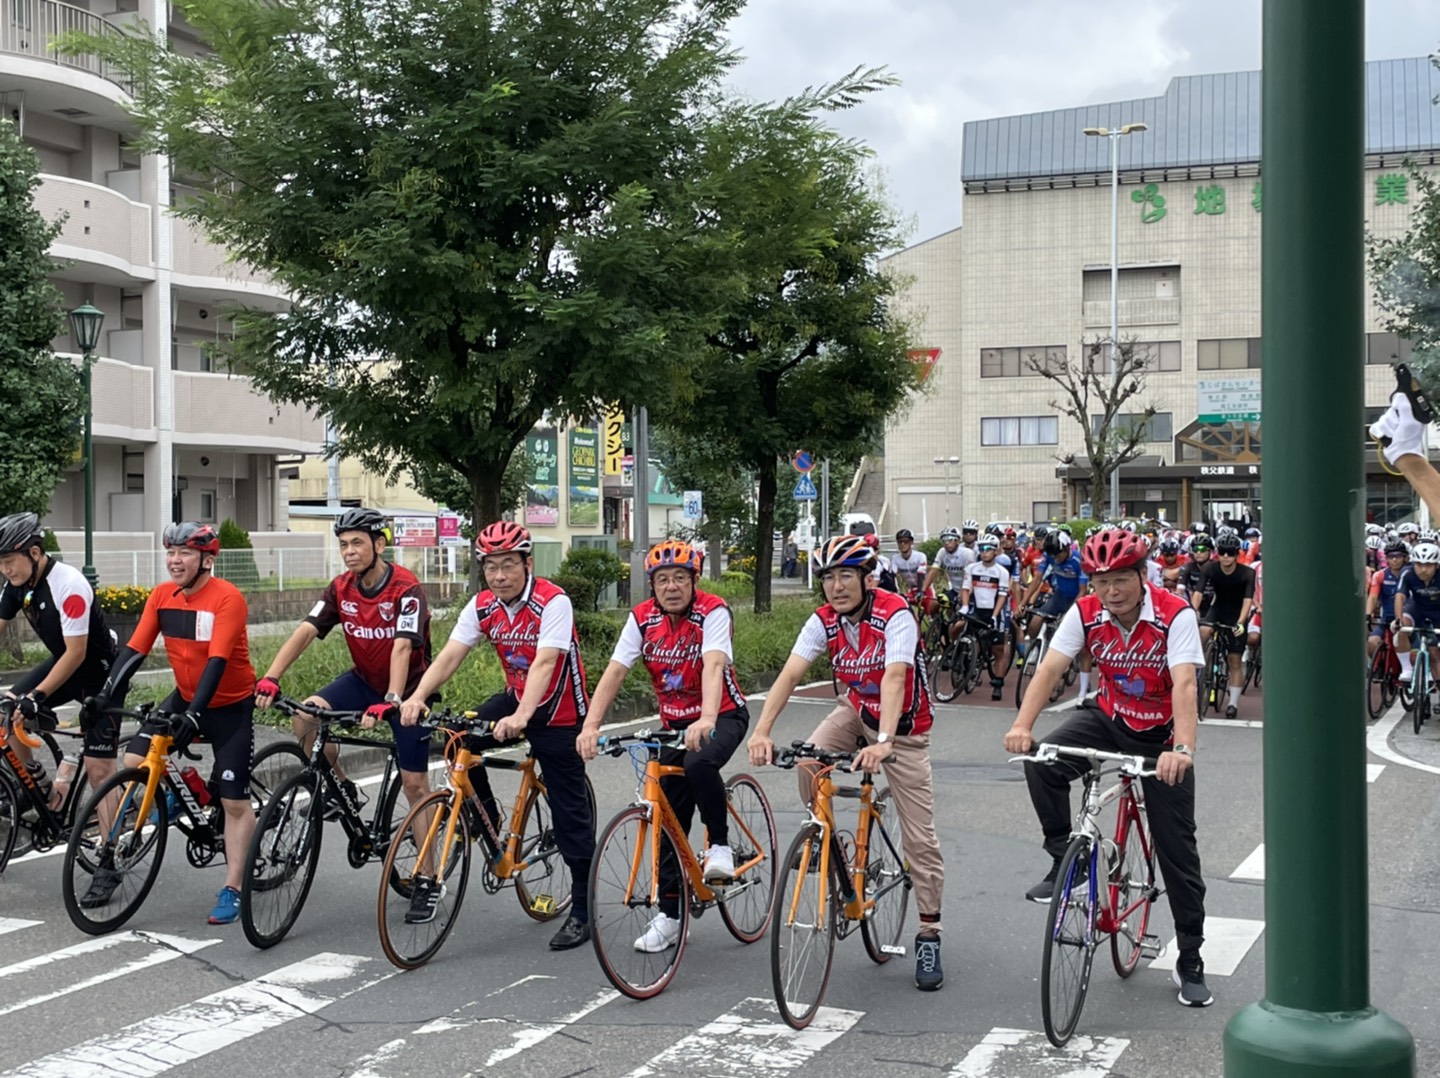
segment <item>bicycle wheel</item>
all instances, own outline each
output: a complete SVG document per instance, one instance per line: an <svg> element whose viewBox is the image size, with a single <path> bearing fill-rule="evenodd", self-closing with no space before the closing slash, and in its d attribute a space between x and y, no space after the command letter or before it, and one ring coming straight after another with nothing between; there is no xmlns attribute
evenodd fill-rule
<svg viewBox="0 0 1440 1078"><path fill-rule="evenodd" d="M1414 733L1418 735L1423 725L1429 719L1430 703L1430 673L1428 660L1422 657L1415 660L1412 686L1413 706L1411 710Z"/></svg>
<svg viewBox="0 0 1440 1078"><path fill-rule="evenodd" d="M1371 721L1378 720L1388 706L1385 701L1387 677L1387 655L1383 645L1372 658L1367 671L1367 712Z"/></svg>
<svg viewBox="0 0 1440 1078"><path fill-rule="evenodd" d="M1197 718L1203 718L1210 699L1212 665L1210 656L1207 649L1205 656L1205 663L1196 668Z"/></svg>
<svg viewBox="0 0 1440 1078"><path fill-rule="evenodd" d="M883 826L883 813L888 801L889 793L888 786L876 796L867 850L863 897L872 901L873 906L866 919L861 922L862 936L868 956L878 965L888 962L898 948L904 930L912 882L905 864L898 836L891 838Z"/></svg>
<svg viewBox="0 0 1440 1078"><path fill-rule="evenodd" d="M253 754L251 764L251 799L257 815L274 791L286 781L302 771L308 765L308 758L296 741L282 740L263 747Z"/></svg>
<svg viewBox="0 0 1440 1078"><path fill-rule="evenodd" d="M167 841L169 823L163 783L157 786L149 814L140 816L148 773L144 768L124 768L99 786L76 816L67 846L62 871L62 892L67 912L77 928L91 935L105 934L124 924L141 906L159 873ZM108 826L100 826L99 806L106 802L113 813Z"/></svg>
<svg viewBox="0 0 1440 1078"><path fill-rule="evenodd" d="M748 774L732 776L726 785L729 820L729 840L737 870L736 882L720 892L719 910L723 922L734 937L744 943L754 943L766 933L772 913L775 876L776 834L773 816L768 799L759 783Z"/></svg>
<svg viewBox="0 0 1440 1078"><path fill-rule="evenodd" d="M1115 926L1110 938L1112 962L1118 975L1124 979L1134 972L1140 959L1152 903L1157 894L1155 854L1147 831L1133 802L1124 802L1121 810L1126 812L1128 822L1117 851Z"/></svg>
<svg viewBox="0 0 1440 1078"><path fill-rule="evenodd" d="M959 641L952 641L945 644L942 656L942 661L938 661L932 683L935 700L941 703L947 703L953 700L960 692L963 679L957 672L956 665L960 658L959 651Z"/></svg>
<svg viewBox="0 0 1440 1078"><path fill-rule="evenodd" d="M1073 1033L1081 1012L1088 987L1095 946L1094 907L1090 898L1090 885L1086 875L1091 858L1091 842L1082 835L1072 841L1060 865L1050 908L1047 912L1041 971L1042 1018L1048 1039L1057 1047L1063 1047Z"/></svg>
<svg viewBox="0 0 1440 1078"><path fill-rule="evenodd" d="M1022 705L1025 694L1043 657L1043 646L1038 642L1032 640L1026 653L1023 663L1018 672L1016 690L1016 704L1017 708Z"/></svg>
<svg viewBox="0 0 1440 1078"><path fill-rule="evenodd" d="M932 626L931 632L926 636L924 648L927 682L938 701L938 688L942 662L947 642L943 630L937 624Z"/></svg>
<svg viewBox="0 0 1440 1078"><path fill-rule="evenodd" d="M537 786L532 788L522 812L518 857L527 867L515 875L515 892L522 908L532 919L543 922L552 920L569 910L573 896L573 877L569 866L562 856L556 838L548 800ZM585 781L592 821L596 818L596 802L593 789L587 774Z"/></svg>
<svg viewBox="0 0 1440 1078"><path fill-rule="evenodd" d="M307 770L292 777L273 792L261 812L247 852L241 896L240 914L245 936L254 947L265 949L283 939L299 916L313 881L323 836L323 783L320 774Z"/></svg>
<svg viewBox="0 0 1440 1078"><path fill-rule="evenodd" d="M445 840L455 792L446 789L435 791L415 804L402 822L401 832L412 836L409 841L392 841L384 861L379 892L378 926L382 947L388 959L398 967L410 970L426 963L438 952L453 927L464 898L469 873L471 844L464 814L460 813L448 846ZM431 914L412 920L412 900L417 884L439 891ZM443 875L438 872L443 860ZM419 840L413 838L418 828Z"/></svg>
<svg viewBox="0 0 1440 1078"><path fill-rule="evenodd" d="M963 677L963 691L967 694L971 693L979 684L983 676L982 662L979 655L977 642L974 637L968 636L962 640L965 655L961 670Z"/></svg>
<svg viewBox="0 0 1440 1078"><path fill-rule="evenodd" d="M771 932L771 965L773 992L782 1017L791 1028L802 1029L811 1023L823 1000L831 970L837 929L838 909L834 878L845 869L832 870L829 880L820 875L821 847L825 833L821 826L811 824L804 827L796 835L782 861L776 913Z"/></svg>
<svg viewBox="0 0 1440 1078"><path fill-rule="evenodd" d="M7 771L0 772L0 874L4 871L14 852L21 827L20 820L20 800L22 795Z"/></svg>
<svg viewBox="0 0 1440 1078"><path fill-rule="evenodd" d="M599 963L610 982L627 997L644 1000L659 994L670 982L678 969L687 942L690 913L690 891L688 877L681 870L676 893L678 930L673 943L658 952L637 947L655 919L662 912L659 873L660 860L677 855L670 835L649 820L649 808L634 805L618 814L605 828L592 863L590 890L592 938Z"/></svg>

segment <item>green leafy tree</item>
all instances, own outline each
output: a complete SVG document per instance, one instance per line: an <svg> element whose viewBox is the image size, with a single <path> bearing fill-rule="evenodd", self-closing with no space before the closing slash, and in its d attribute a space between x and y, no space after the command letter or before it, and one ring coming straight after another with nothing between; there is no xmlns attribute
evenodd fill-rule
<svg viewBox="0 0 1440 1078"><path fill-rule="evenodd" d="M177 6L209 50L203 57L170 50L149 36L73 37L66 47L100 53L136 78L137 146L170 156L180 174L211 179L214 187L177 209L240 259L270 274L293 300L288 310L239 312L231 360L268 394L333 416L341 449L377 471L428 476L443 468L467 478L472 521L483 526L506 509L502 478L517 446L543 414L587 416L611 402L647 403L677 381L676 334L689 332L702 245L685 242L668 224L697 124L733 60L722 31L742 0L532 0L526 3L477 0L179 0Z"/></svg>
<svg viewBox="0 0 1440 1078"><path fill-rule="evenodd" d="M1440 186L1435 177L1412 166L1409 174L1416 193L1406 233L1398 237L1369 237L1367 264L1376 293L1377 304L1385 316L1385 327L1410 342L1413 352L1409 362L1431 396L1440 392Z"/></svg>
<svg viewBox="0 0 1440 1078"><path fill-rule="evenodd" d="M0 399L5 400L5 422L0 425L0 514L29 510L44 515L65 467L72 461L79 443L85 405L74 366L52 352L51 341L63 331L62 297L48 277L60 268L47 253L63 222L47 222L34 206L34 190L39 186L39 163L34 151L22 143L13 124L0 118Z"/></svg>
<svg viewBox="0 0 1440 1078"><path fill-rule="evenodd" d="M693 389L673 413L657 415L667 427L683 427L719 464L755 476L756 611L769 610L780 465L797 448L838 459L855 459L876 440L887 416L903 406L918 380L907 353L910 334L893 303L899 283L876 266L878 257L901 242L896 218L870 180L868 151L824 126L823 113L850 105L893 80L874 71L865 71L776 105L727 104L705 128L696 200L724 245L709 253L716 298L714 323L689 356Z"/></svg>

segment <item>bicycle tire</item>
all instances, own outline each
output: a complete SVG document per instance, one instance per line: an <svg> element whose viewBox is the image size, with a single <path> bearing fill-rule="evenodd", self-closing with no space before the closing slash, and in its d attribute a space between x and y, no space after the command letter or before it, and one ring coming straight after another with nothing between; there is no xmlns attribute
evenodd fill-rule
<svg viewBox="0 0 1440 1078"><path fill-rule="evenodd" d="M552 920L570 909L573 898L573 874L559 851L548 801L537 787L532 787L522 811L518 859L528 863L526 868L514 875L515 892L524 912L534 920L544 922ZM596 801L592 784L587 774L585 781L592 822L596 819Z"/></svg>
<svg viewBox="0 0 1440 1078"><path fill-rule="evenodd" d="M967 654L963 669L965 677L964 690L966 694L972 693L979 684L984 676L984 670L979 656L978 643L974 637L967 636L964 640Z"/></svg>
<svg viewBox="0 0 1440 1078"><path fill-rule="evenodd" d="M926 658L925 669L928 683L938 702L938 689L940 669L948 641L947 641L943 627L939 625L938 620L932 624L932 630L927 637L924 650Z"/></svg>
<svg viewBox="0 0 1440 1078"><path fill-rule="evenodd" d="M1209 653L1207 648L1205 655L1205 663L1196 668L1196 688L1197 718L1203 718L1205 712L1209 702L1209 694L1211 671L1211 665Z"/></svg>
<svg viewBox="0 0 1440 1078"><path fill-rule="evenodd" d="M763 859L756 865L738 873L735 884L719 892L719 909L722 920L733 937L745 944L754 943L764 936L769 926L773 910L777 837L771 806L760 784L747 773L730 777L726 784L727 807L736 818L729 821L729 841L737 869L758 857Z"/></svg>
<svg viewBox="0 0 1440 1078"><path fill-rule="evenodd" d="M464 812L459 814L448 850L443 851L446 873L437 883L441 891L433 917L423 923L406 923L417 866L439 862L455 794L451 789L435 790L411 807L402 824L401 833L410 832L418 826L423 837L419 842L392 842L383 863L377 910L380 941L387 958L400 969L414 969L428 962L441 948L453 928L464 899L470 868L471 844Z"/></svg>
<svg viewBox="0 0 1440 1078"><path fill-rule="evenodd" d="M323 837L324 782L318 773L307 770L293 776L272 792L261 812L247 852L241 894L240 917L246 938L255 948L266 949L280 942L289 932L301 912L313 882Z"/></svg>
<svg viewBox="0 0 1440 1078"><path fill-rule="evenodd" d="M62 893L67 913L75 926L90 935L103 935L125 924L143 904L159 874L167 842L169 820L163 779L157 784L149 818L142 820L139 815L149 773L145 768L123 768L100 785L75 817L62 867ZM99 866L115 870L121 878L104 905L86 909L81 903ZM107 829L98 824L98 806L115 795L115 814Z"/></svg>
<svg viewBox="0 0 1440 1078"><path fill-rule="evenodd" d="M1428 661L1424 659L1416 659L1414 669L1414 674L1411 691L1415 705L1411 708L1413 731L1418 736L1422 727L1429 717L1430 703L1430 682Z"/></svg>
<svg viewBox="0 0 1440 1078"><path fill-rule="evenodd" d="M1041 647L1038 642L1032 640L1024 658L1023 664L1018 672L1016 690L1016 708L1021 706L1029 684L1033 679L1036 671L1043 656Z"/></svg>
<svg viewBox="0 0 1440 1078"><path fill-rule="evenodd" d="M1127 802L1123 808L1125 826L1117 847L1116 900L1113 910L1117 919L1110 937L1112 964L1120 978L1128 978L1137 967L1141 957L1151 909L1156 893L1156 854L1142 816L1133 802ZM1136 906L1122 921L1118 917L1132 905Z"/></svg>
<svg viewBox="0 0 1440 1078"><path fill-rule="evenodd" d="M781 1017L793 1029L804 1029L812 1022L822 1003L832 970L838 915L835 879L838 874L832 865L831 877L821 888L820 846L826 840L824 827L812 824L800 828L782 859L776 909L772 924L771 939L772 988Z"/></svg>
<svg viewBox="0 0 1440 1078"><path fill-rule="evenodd" d="M862 938L868 955L875 964L885 964L895 955L886 949L898 947L904 931L910 893L913 885L898 837L887 844L888 833L883 826L883 811L888 802L889 790L887 786L876 795L873 804L877 806L871 822L864 877L864 892L861 897L874 901L869 914L861 923Z"/></svg>
<svg viewBox="0 0 1440 1078"><path fill-rule="evenodd" d="M674 843L662 827L651 821L649 807L636 805L622 811L605 827L592 862L590 890L592 941L599 964L611 984L629 999L651 999L667 987L677 972L686 947L690 917L690 886L683 868L679 873L677 903L678 932L675 943L656 953L637 949L636 942L648 931L652 918L661 913L658 881L652 892L651 883L658 880L659 863L676 853Z"/></svg>
<svg viewBox="0 0 1440 1078"><path fill-rule="evenodd" d="M251 801L257 815L273 792L285 782L306 768L310 761L297 742L281 739L252 753L251 766Z"/></svg>
<svg viewBox="0 0 1440 1078"><path fill-rule="evenodd" d="M1042 1019L1047 1037L1055 1047L1065 1047L1079 1020L1088 987L1095 946L1095 910L1090 900L1090 880L1082 878L1077 862L1091 862L1091 839L1082 835L1072 840L1058 870L1052 899L1046 918L1041 968L1041 991Z"/></svg>
<svg viewBox="0 0 1440 1078"><path fill-rule="evenodd" d="M941 659L937 661L931 684L935 701L939 703L947 703L955 699L960 690L960 684L956 677L955 666L958 656L958 640L946 643Z"/></svg>
<svg viewBox="0 0 1440 1078"><path fill-rule="evenodd" d="M1378 648L1371 660L1367 672L1367 712L1371 721L1377 721L1388 707L1385 702L1387 671L1387 657L1384 646Z"/></svg>
<svg viewBox="0 0 1440 1078"><path fill-rule="evenodd" d="M21 829L19 804L22 794L7 769L0 773L0 874L7 867L16 847Z"/></svg>

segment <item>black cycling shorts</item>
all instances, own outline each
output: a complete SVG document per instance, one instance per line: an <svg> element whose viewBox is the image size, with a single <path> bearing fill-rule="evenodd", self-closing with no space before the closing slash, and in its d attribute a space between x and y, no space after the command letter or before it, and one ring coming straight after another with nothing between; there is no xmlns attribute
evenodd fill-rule
<svg viewBox="0 0 1440 1078"><path fill-rule="evenodd" d="M222 799L247 800L250 795L250 764L254 747L254 697L250 696L233 704L208 708L200 718L200 739L211 748L214 759L212 781L216 792ZM148 752L150 737L155 728L147 725L127 744L126 753L142 756ZM176 692L160 705L163 712L183 712L189 706Z"/></svg>

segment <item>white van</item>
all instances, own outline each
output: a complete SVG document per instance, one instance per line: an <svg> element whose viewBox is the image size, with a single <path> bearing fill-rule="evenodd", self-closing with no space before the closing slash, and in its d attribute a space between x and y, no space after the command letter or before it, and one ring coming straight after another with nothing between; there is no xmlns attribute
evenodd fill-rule
<svg viewBox="0 0 1440 1078"><path fill-rule="evenodd" d="M873 518L869 514L863 513L846 513L840 515L840 524L845 534L862 535L878 532Z"/></svg>

